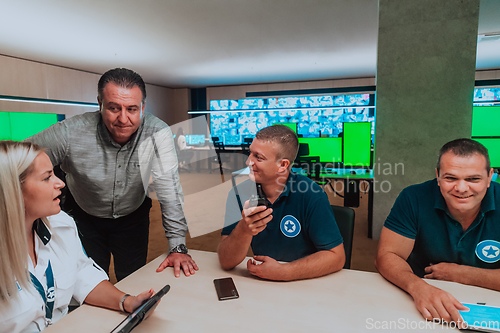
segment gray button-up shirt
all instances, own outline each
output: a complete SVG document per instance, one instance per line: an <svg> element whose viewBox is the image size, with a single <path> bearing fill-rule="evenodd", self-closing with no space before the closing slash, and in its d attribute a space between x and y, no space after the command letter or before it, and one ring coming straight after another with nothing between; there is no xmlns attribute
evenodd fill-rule
<svg viewBox="0 0 500 333"><path fill-rule="evenodd" d="M87 213L100 218L117 218L130 214L141 205L147 192L154 188L158 200L161 206L163 224L170 249L185 242L187 227L183 209L183 194L179 180L177 159L172 134L169 126L159 119L149 114L145 114L137 131L125 145L121 146L112 139L102 119L100 111L75 116L54 125L27 140L46 148L53 165L59 165L66 174L67 185L78 205Z"/></svg>

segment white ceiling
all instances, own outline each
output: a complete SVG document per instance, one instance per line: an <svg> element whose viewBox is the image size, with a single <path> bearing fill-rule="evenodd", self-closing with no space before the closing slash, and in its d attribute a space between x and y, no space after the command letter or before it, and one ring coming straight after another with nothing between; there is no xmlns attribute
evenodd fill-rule
<svg viewBox="0 0 500 333"><path fill-rule="evenodd" d="M7 0L0 4L0 54L12 56L101 74L110 68L121 67L131 68L141 74L146 82L169 87L190 87L250 83L314 80L336 78L374 76L376 67L378 1L373 0L116 0ZM500 0L481 0L479 27L479 34L500 32ZM500 68L500 38L482 39L478 44L477 69Z"/></svg>

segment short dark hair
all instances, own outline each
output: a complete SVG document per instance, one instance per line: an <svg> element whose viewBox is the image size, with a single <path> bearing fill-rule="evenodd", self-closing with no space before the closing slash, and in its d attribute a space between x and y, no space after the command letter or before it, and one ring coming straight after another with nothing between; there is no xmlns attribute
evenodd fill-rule
<svg viewBox="0 0 500 333"><path fill-rule="evenodd" d="M474 154L479 154L484 156L486 160L486 168L488 175L491 169L490 164L490 160L487 148L480 143L474 140L466 138L461 138L449 142L444 145L440 150L436 168L439 176L440 164L442 155L450 151L457 156L468 157Z"/></svg>
<svg viewBox="0 0 500 333"><path fill-rule="evenodd" d="M142 93L142 102L144 105L146 98L146 89L145 84L141 76L137 73L131 70L124 68L117 68L109 70L103 74L99 80L98 85L98 96L101 101L104 87L110 82L122 87L130 89L135 86L139 87Z"/></svg>
<svg viewBox="0 0 500 333"><path fill-rule="evenodd" d="M277 160L284 159L288 159L292 165L297 155L299 145L298 141L297 136L289 127L282 125L273 125L262 129L258 131L255 137L258 140L274 142L279 144L280 148L276 156Z"/></svg>

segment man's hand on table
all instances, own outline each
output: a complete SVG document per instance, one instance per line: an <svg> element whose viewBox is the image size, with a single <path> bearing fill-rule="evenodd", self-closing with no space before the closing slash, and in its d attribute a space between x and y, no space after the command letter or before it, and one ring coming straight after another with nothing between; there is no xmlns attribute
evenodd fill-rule
<svg viewBox="0 0 500 333"><path fill-rule="evenodd" d="M253 259L249 259L247 263L247 268L250 273L261 278L271 280L285 280L283 275L284 271L284 265L272 258L267 256L254 256ZM257 264L256 260L262 262Z"/></svg>
<svg viewBox="0 0 500 333"><path fill-rule="evenodd" d="M463 320L458 310L467 310L468 308L463 305L450 294L447 292L426 283L422 288L411 294L418 310L424 318L431 321L436 320L443 320L447 322L455 322L459 327L463 324Z"/></svg>
<svg viewBox="0 0 500 333"><path fill-rule="evenodd" d="M174 273L175 277L179 277L181 268L184 272L185 276L189 276L195 274L195 271L199 269L195 262L190 255L186 254L178 253L170 253L159 266L155 272L161 272L167 267L174 267Z"/></svg>
<svg viewBox="0 0 500 333"><path fill-rule="evenodd" d="M463 266L458 264L452 263L438 263L440 264L431 265L425 268L425 274L424 278L441 280L463 283L465 282L460 280L463 275Z"/></svg>

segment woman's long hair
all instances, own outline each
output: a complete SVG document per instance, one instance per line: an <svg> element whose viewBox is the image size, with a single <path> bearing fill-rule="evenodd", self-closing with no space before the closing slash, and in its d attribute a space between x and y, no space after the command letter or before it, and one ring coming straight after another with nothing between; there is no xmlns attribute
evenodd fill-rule
<svg viewBox="0 0 500 333"><path fill-rule="evenodd" d="M24 200L22 190L23 183L28 175L32 172L34 159L44 150L40 147L30 142L0 141L0 234L2 238L0 242L0 307L8 305L10 300L17 299L19 288L31 290L28 267L28 247L26 229Z"/></svg>

